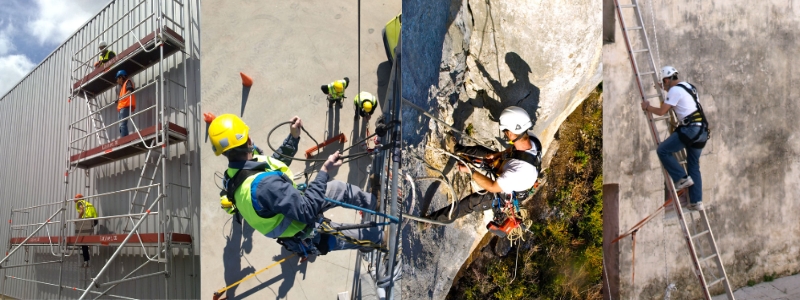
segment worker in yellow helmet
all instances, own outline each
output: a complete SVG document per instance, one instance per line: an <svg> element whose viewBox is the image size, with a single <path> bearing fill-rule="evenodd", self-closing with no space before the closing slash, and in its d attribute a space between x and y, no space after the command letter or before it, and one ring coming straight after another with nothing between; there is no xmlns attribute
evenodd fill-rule
<svg viewBox="0 0 800 300"><path fill-rule="evenodd" d="M355 109L358 115L364 118L369 119L374 112L377 105L377 101L375 97L370 93L362 91L355 97L354 101Z"/></svg>
<svg viewBox="0 0 800 300"><path fill-rule="evenodd" d="M82 194L79 193L74 196L75 207L78 214L78 219L86 219L97 218L97 214L96 210L92 204L86 200ZM90 258L88 246L85 245L81 246L83 260L82 268L89 268L89 262ZM93 222L80 222L76 223L76 226L84 226L88 227L91 226L91 229L83 228L79 231L87 231L93 234L94 226L98 225L98 220L94 219Z"/></svg>
<svg viewBox="0 0 800 300"><path fill-rule="evenodd" d="M316 178L309 184L304 193L298 190L288 167L297 151L302 123L301 119L295 116L291 120L291 131L277 152L271 156L254 155L252 142L249 136L249 128L237 115L225 114L214 119L209 125L208 133L215 156L224 155L228 160L228 168L224 175L224 190L221 194L221 206L226 212L240 216L252 227L265 236L277 239L286 249L304 257L315 254L322 255L334 250L355 249L370 251L383 242L383 230L379 228L368 228L345 230L340 231L344 236L339 236L320 232L316 229L324 223L335 228L342 225L333 222L323 221L322 213L336 206L324 198L327 198L370 209L375 209L377 201L375 196L362 191L359 187L335 180L329 182L329 172L338 168L342 163L339 152L330 155L323 164ZM353 239L360 243L352 243Z"/></svg>
<svg viewBox="0 0 800 300"><path fill-rule="evenodd" d="M345 91L349 84L349 78L345 76L342 80L338 80L334 81L327 85L322 85L321 88L322 92L328 96L329 103L337 102L338 101L340 105L342 100L345 96Z"/></svg>

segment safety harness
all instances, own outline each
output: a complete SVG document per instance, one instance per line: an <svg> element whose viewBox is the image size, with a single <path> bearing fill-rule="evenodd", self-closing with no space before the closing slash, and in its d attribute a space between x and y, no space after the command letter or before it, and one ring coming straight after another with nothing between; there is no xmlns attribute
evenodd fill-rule
<svg viewBox="0 0 800 300"><path fill-rule="evenodd" d="M312 226L308 226L304 229L291 237L280 237L276 239L278 243L288 250L303 257L310 255L326 255L330 250L331 240L336 238L328 234L321 234L316 238L316 231ZM224 185L225 189L221 191L220 195L225 197L234 204L232 212L236 217L237 222L241 224L241 215L236 204L235 192L244 182L249 177L263 173L269 173L266 175L283 176L288 178L285 173L278 171L264 171L269 169L269 163L262 163L255 166L244 166L240 169L230 178L225 171L224 180ZM326 222L323 217L320 222ZM316 244L314 239L317 238Z"/></svg>
<svg viewBox="0 0 800 300"><path fill-rule="evenodd" d="M681 142L688 147L700 149L704 148L705 145L710 136L710 132L708 128L708 122L701 105L699 102L697 90L694 86L687 82L681 82L676 85L690 94L695 102L697 109L683 119L677 129L678 135ZM698 133L691 137L685 134L680 128L689 126L698 126L702 128ZM706 139L700 142L700 138L704 132L709 133Z"/></svg>

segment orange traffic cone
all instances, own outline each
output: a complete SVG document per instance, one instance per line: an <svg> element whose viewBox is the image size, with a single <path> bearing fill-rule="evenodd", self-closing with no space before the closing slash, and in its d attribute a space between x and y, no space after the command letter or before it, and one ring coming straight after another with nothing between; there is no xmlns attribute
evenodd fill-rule
<svg viewBox="0 0 800 300"><path fill-rule="evenodd" d="M217 117L212 113L208 112L203 114L204 118L204 121L208 124L209 124Z"/></svg>
<svg viewBox="0 0 800 300"><path fill-rule="evenodd" d="M253 83L253 81L251 77L245 74L240 72L241 77L243 86L247 87L251 87Z"/></svg>

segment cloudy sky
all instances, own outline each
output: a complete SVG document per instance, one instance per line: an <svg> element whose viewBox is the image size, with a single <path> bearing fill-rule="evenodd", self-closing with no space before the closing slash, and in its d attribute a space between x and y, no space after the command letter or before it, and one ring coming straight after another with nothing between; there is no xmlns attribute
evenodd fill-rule
<svg viewBox="0 0 800 300"><path fill-rule="evenodd" d="M104 7L111 0L0 0L0 98L16 84L69 36Z"/></svg>

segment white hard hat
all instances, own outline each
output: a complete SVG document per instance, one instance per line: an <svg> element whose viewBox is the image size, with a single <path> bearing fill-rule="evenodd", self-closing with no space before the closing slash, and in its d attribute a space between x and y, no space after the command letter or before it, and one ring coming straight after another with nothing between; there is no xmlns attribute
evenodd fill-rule
<svg viewBox="0 0 800 300"><path fill-rule="evenodd" d="M106 48L107 46L107 45L106 41L100 41L98 45L98 48Z"/></svg>
<svg viewBox="0 0 800 300"><path fill-rule="evenodd" d="M671 66L663 66L661 70L661 79L671 77L679 72L673 67Z"/></svg>
<svg viewBox="0 0 800 300"><path fill-rule="evenodd" d="M513 133L518 135L526 131L532 127L532 122L528 114L523 108L512 106L505 109L501 114L499 118L500 124L500 132L507 130L511 131Z"/></svg>

